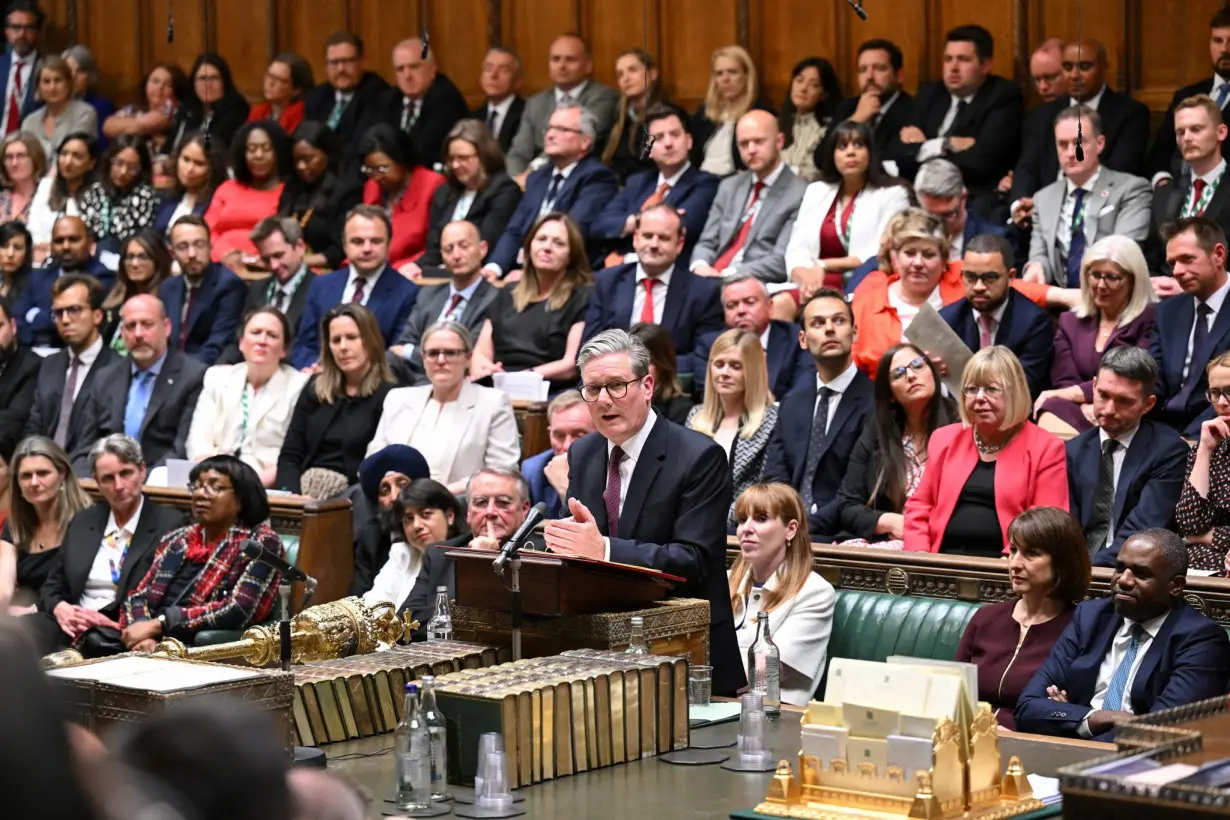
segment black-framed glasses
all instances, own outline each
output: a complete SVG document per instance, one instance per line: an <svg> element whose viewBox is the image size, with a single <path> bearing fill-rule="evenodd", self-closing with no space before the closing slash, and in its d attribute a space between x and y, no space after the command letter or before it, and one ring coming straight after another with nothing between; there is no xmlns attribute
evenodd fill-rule
<svg viewBox="0 0 1230 820"><path fill-rule="evenodd" d="M1006 275L998 272L988 272L982 273L971 271L963 271L962 276L964 283L970 286L973 286L980 282L987 287L993 286Z"/></svg>
<svg viewBox="0 0 1230 820"><path fill-rule="evenodd" d="M83 305L72 305L53 309L52 308L51 313L54 320L61 320L66 317L74 320L82 316L87 308Z"/></svg>
<svg viewBox="0 0 1230 820"><path fill-rule="evenodd" d="M1211 404L1216 404L1223 401L1230 401L1230 388L1225 389L1221 388L1208 388L1205 392L1206 400Z"/></svg>
<svg viewBox="0 0 1230 820"><path fill-rule="evenodd" d="M583 130L579 128L575 128L559 125L549 124L546 129L548 131L554 131L579 135L584 134Z"/></svg>
<svg viewBox="0 0 1230 820"><path fill-rule="evenodd" d="M467 352L463 349L456 349L442 348L425 349L422 353L424 360L435 360L442 357L447 361L455 361L465 356Z"/></svg>
<svg viewBox="0 0 1230 820"><path fill-rule="evenodd" d="M210 484L199 482L190 482L187 487L189 494L195 494L199 492L207 498L215 498L227 492L233 492L234 488L230 486L219 484Z"/></svg>
<svg viewBox="0 0 1230 820"><path fill-rule="evenodd" d="M1109 285L1114 286L1123 282L1126 277L1122 274L1110 272L1105 272L1092 270L1087 273L1088 278L1094 283L1103 282Z"/></svg>
<svg viewBox="0 0 1230 820"><path fill-rule="evenodd" d="M144 263L152 261L152 257L148 253L142 252L132 252L123 254L122 260L126 262Z"/></svg>
<svg viewBox="0 0 1230 820"><path fill-rule="evenodd" d="M620 399L627 395L628 389L631 384L641 381L643 377L622 381L615 381L602 384L586 384L581 387L582 398L587 402L597 402L604 388L611 399Z"/></svg>
<svg viewBox="0 0 1230 820"><path fill-rule="evenodd" d="M510 497L505 495L500 495L491 497L483 496L471 497L469 500L469 507L473 509L484 509L493 504L497 510L504 512L511 510L516 506L516 502Z"/></svg>
<svg viewBox="0 0 1230 820"><path fill-rule="evenodd" d="M906 376L907 372L912 371L917 373L922 371L926 363L924 356L918 356L902 366L890 369L890 377L892 381L898 381Z"/></svg>

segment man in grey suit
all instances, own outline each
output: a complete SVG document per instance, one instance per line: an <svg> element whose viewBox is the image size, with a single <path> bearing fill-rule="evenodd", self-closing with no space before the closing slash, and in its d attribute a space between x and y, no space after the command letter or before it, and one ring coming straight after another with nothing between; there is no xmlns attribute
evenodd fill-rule
<svg viewBox="0 0 1230 820"><path fill-rule="evenodd" d="M438 321L451 320L463 324L475 340L499 291L480 274L489 246L483 241L475 225L463 220L448 223L441 232L441 252L444 263L452 277L452 282L426 287L421 291L397 344L390 348L389 364L401 383L417 384L426 380L420 345L423 332Z"/></svg>
<svg viewBox="0 0 1230 820"><path fill-rule="evenodd" d="M1024 280L1072 288L1079 287L1081 261L1086 248L1102 238L1115 234L1126 236L1142 244L1148 239L1151 221L1152 194L1147 180L1100 166L1099 156L1105 145L1101 121L1096 111L1082 105L1066 108L1056 119L1053 132L1063 177L1036 192L1032 204L1018 203L1012 217L1019 226L1032 221L1029 259L1022 272ZM1077 159L1078 126L1082 138L1083 158Z"/></svg>
<svg viewBox="0 0 1230 820"><path fill-rule="evenodd" d="M735 273L750 274L766 282L784 282L786 278L784 255L792 227L807 186L780 158L784 139L773 114L755 109L743 116L736 125L736 137L740 155L748 170L727 178L721 182L701 236L692 253L690 271L701 276L716 277Z"/></svg>
<svg viewBox="0 0 1230 820"><path fill-rule="evenodd" d="M600 149L612 127L616 116L619 96L616 91L592 79L593 61L588 45L578 34L564 34L551 44L549 55L549 73L553 86L533 96L526 101L519 128L506 157L507 172L524 188L527 174L547 163L542 155L546 130L552 113L560 105L579 105L593 114L597 121L596 149Z"/></svg>

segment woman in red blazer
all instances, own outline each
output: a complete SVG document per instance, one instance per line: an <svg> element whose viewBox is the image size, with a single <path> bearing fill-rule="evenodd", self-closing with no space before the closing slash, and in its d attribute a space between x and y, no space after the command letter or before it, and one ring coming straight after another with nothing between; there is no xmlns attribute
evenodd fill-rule
<svg viewBox="0 0 1230 820"><path fill-rule="evenodd" d="M382 206L389 214L393 229L388 256L390 264L399 269L422 254L426 248L430 216L430 205L436 189L445 182L445 178L424 165L407 134L386 123L380 123L368 130L360 140L358 155L363 158L363 172L368 178L363 193L363 203Z"/></svg>
<svg viewBox="0 0 1230 820"><path fill-rule="evenodd" d="M970 360L963 373L959 410L964 423L946 426L933 432L928 449L928 463L922 482L905 506L904 550L994 556L1007 553L1007 529L1012 520L1023 511L1042 505L1070 509L1064 443L1027 420L1031 410L1030 394L1023 369L1014 354L1002 345L980 349Z"/></svg>

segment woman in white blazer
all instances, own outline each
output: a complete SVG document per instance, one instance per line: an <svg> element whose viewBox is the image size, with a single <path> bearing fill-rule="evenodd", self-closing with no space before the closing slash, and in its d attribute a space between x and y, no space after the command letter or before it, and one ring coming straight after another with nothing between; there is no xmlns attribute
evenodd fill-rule
<svg viewBox="0 0 1230 820"><path fill-rule="evenodd" d="M834 587L813 571L812 556L802 500L794 489L781 483L756 484L743 491L734 504L740 553L727 573L737 636L746 673L748 650L758 638L758 613L768 613L772 638L781 653L780 685L782 703L804 706L812 699L824 670L836 603Z"/></svg>
<svg viewBox="0 0 1230 820"><path fill-rule="evenodd" d="M884 172L870 129L863 123L846 121L831 130L816 150L816 165L819 170L819 180L808 185L793 226L785 256L786 267L791 281L797 283L803 301L822 286L842 290L851 272L868 259L878 255L881 238L891 217L909 207L909 196L904 183Z"/></svg>
<svg viewBox="0 0 1230 820"><path fill-rule="evenodd" d="M469 332L457 322L441 320L424 331L420 344L424 365L430 384L391 390L386 397L380 421L366 454L370 456L391 444L405 444L418 450L427 461L433 479L445 485L455 494L464 494L467 480L482 467L506 470L517 468L520 457L518 430L511 402L503 391L474 384L467 379L474 346Z"/></svg>
<svg viewBox="0 0 1230 820"><path fill-rule="evenodd" d="M266 487L272 486L276 477L278 457L298 398L309 377L282 362L291 335L285 315L273 307L261 307L246 316L238 345L245 361L239 364L213 366L206 371L200 396L194 412L186 444L187 458L198 462L209 456L223 453L236 455L255 469Z"/></svg>

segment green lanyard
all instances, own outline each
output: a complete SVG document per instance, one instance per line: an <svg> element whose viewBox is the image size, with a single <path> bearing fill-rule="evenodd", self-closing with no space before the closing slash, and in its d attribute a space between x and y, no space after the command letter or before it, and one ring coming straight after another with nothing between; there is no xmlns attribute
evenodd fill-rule
<svg viewBox="0 0 1230 820"><path fill-rule="evenodd" d="M245 383L244 389L241 395L241 411L242 415L240 437L235 452L236 458L242 452L244 445L247 440L250 420L250 397L253 391L250 384Z"/></svg>
<svg viewBox="0 0 1230 820"><path fill-rule="evenodd" d="M1198 200L1194 197L1189 196L1188 201L1181 214L1182 219L1198 215L1202 215L1212 197L1215 193L1224 174L1224 169L1223 173L1216 179L1206 184Z"/></svg>
<svg viewBox="0 0 1230 820"><path fill-rule="evenodd" d="M306 275L307 271L306 266L301 266L300 270L282 289L286 296L287 302L283 309L284 313L289 306L289 302L297 291ZM266 294L266 304L272 304L278 284L275 277L270 277L270 282L267 287Z"/></svg>

